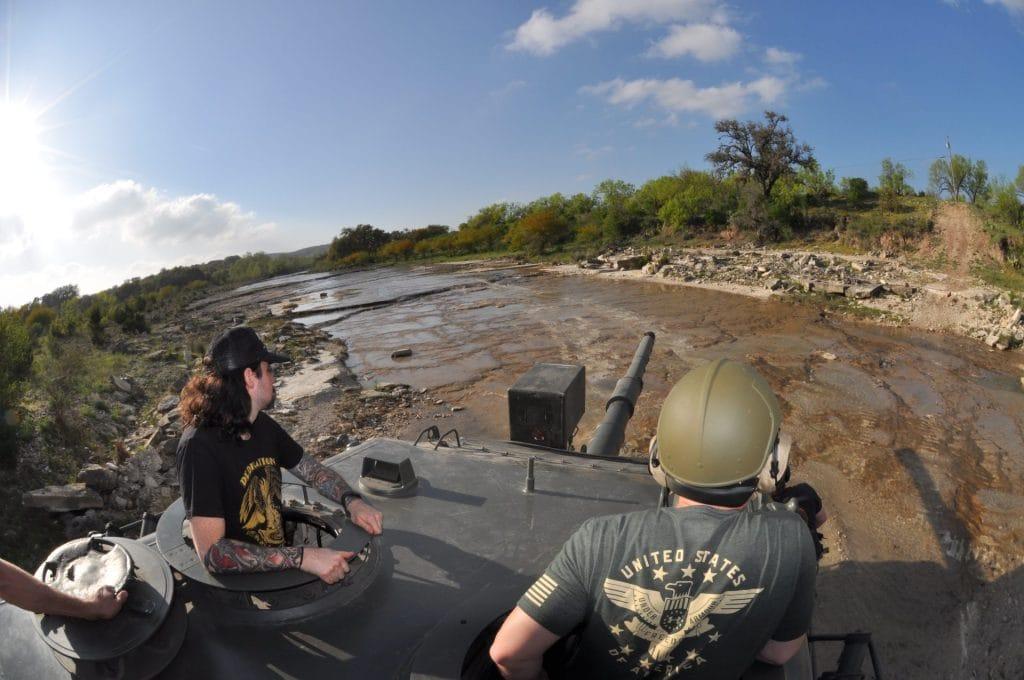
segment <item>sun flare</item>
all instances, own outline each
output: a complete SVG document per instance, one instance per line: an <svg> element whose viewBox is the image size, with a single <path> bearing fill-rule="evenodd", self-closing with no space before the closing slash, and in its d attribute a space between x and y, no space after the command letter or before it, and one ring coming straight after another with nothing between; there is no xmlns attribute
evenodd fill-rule
<svg viewBox="0 0 1024 680"><path fill-rule="evenodd" d="M11 216L18 218L26 230L37 233L54 231L62 227L63 198L56 184L54 175L47 163L47 149L42 140L44 129L38 113L25 103L15 102L0 102L0 217Z"/></svg>

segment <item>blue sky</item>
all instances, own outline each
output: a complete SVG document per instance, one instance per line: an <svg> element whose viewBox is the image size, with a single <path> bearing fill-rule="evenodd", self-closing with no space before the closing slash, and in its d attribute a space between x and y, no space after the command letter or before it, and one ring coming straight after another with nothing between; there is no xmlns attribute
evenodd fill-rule
<svg viewBox="0 0 1024 680"><path fill-rule="evenodd" d="M327 241L344 227L366 222L390 229L441 223L455 226L483 205L500 200L526 201L549 193L587 191L607 176L638 183L687 165L700 168L715 142L713 121L722 116L756 117L767 107L789 115L795 131L837 175L876 178L881 157L901 159L916 173L912 183L924 187L929 161L944 152L947 134L955 151L986 160L993 174L1013 175L1024 159L1020 128L1024 96L1024 0L837 2L677 0L580 0L537 2L118 2L0 1L0 56L4 86L0 103L0 304L19 304L70 281L89 292L168 266L253 250L289 250Z"/></svg>

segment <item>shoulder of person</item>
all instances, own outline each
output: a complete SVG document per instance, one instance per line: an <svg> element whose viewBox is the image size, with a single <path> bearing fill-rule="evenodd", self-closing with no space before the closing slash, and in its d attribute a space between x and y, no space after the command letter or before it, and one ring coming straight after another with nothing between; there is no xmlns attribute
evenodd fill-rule
<svg viewBox="0 0 1024 680"><path fill-rule="evenodd" d="M264 411L260 411L254 424L254 429L261 430L270 431L276 434L285 433L284 428L271 416Z"/></svg>
<svg viewBox="0 0 1024 680"><path fill-rule="evenodd" d="M760 520L771 523L781 523L784 525L806 528L806 523L798 513L788 509L783 504L773 501L766 501L759 509L752 511Z"/></svg>
<svg viewBox="0 0 1024 680"><path fill-rule="evenodd" d="M637 511L592 517L583 522L578 531L593 533L620 533L631 530L632 528L645 523L653 517L659 514L659 508L648 508Z"/></svg>

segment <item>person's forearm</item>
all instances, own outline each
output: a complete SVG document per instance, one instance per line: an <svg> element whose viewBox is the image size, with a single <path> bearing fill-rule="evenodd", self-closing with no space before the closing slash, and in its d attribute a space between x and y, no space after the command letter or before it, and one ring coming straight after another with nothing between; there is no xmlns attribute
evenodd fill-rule
<svg viewBox="0 0 1024 680"><path fill-rule="evenodd" d="M504 680L547 680L547 676L543 668L543 657L534 657L532 658L509 659L496 664L501 675Z"/></svg>
<svg viewBox="0 0 1024 680"><path fill-rule="evenodd" d="M343 495L353 491L347 482L336 472L325 466L313 458L308 453L304 453L299 463L291 469L292 473L313 487L325 497L337 503L341 503Z"/></svg>
<svg viewBox="0 0 1024 680"><path fill-rule="evenodd" d="M35 577L9 562L0 559L0 598L15 606L37 613L44 613L61 616L82 617L88 612L89 603L59 591L39 581Z"/></svg>
<svg viewBox="0 0 1024 680"><path fill-rule="evenodd" d="M210 573L229 574L281 571L290 568L299 568L302 563L302 547L268 547L226 538L221 538L210 547L204 559L204 565Z"/></svg>

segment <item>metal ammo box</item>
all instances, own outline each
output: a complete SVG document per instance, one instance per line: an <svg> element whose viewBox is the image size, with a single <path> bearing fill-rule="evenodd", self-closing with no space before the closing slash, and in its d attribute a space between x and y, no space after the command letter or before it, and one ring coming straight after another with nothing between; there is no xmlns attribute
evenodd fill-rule
<svg viewBox="0 0 1024 680"><path fill-rule="evenodd" d="M510 437L512 441L534 444L560 449L570 449L574 431L585 410L585 370L584 366L542 363L535 365L508 390Z"/></svg>

